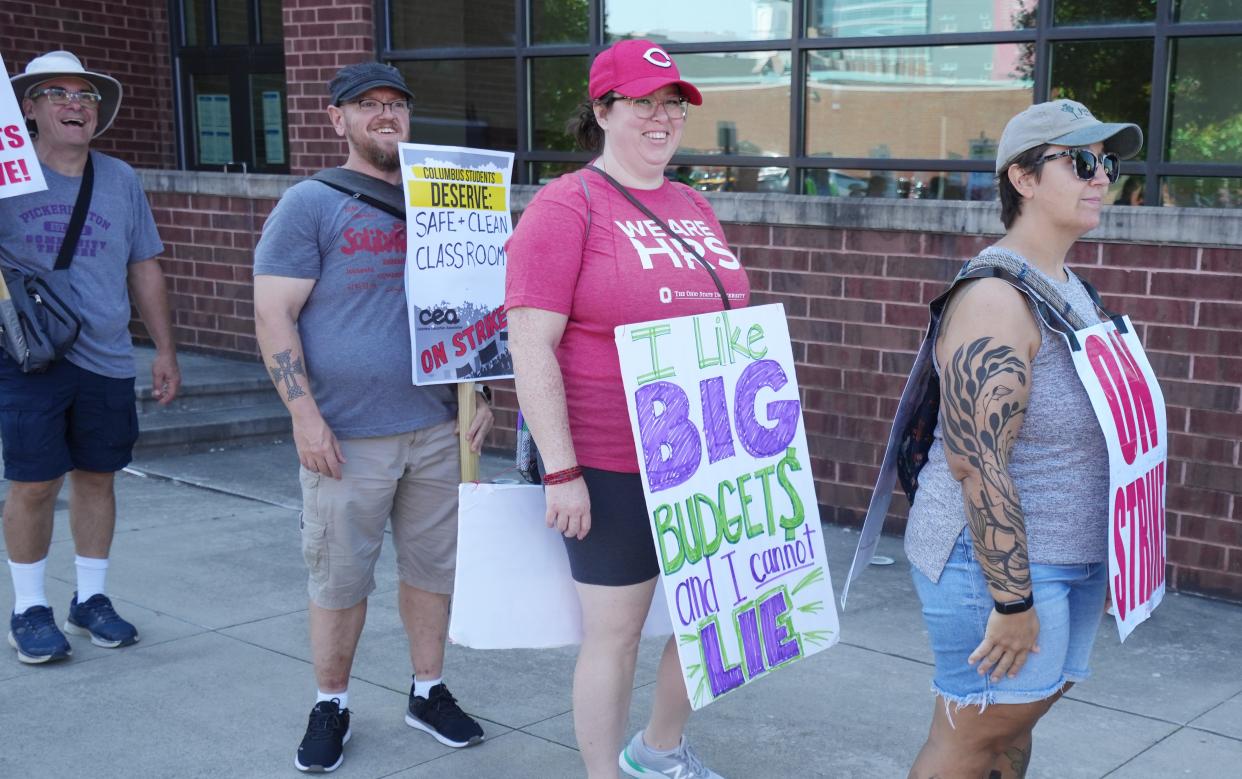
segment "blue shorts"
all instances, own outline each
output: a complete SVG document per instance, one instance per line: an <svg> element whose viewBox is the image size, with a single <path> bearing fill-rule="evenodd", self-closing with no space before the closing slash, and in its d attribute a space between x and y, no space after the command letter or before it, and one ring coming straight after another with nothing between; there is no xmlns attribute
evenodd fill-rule
<svg viewBox="0 0 1242 779"><path fill-rule="evenodd" d="M1044 700L1061 690L1067 682L1078 682L1090 676L1089 659L1103 614L1107 584L1107 562L1069 565L1031 564L1035 608L1040 621L1039 653L1030 653L1019 675L993 682L966 661L982 640L994 604L983 573L975 558L969 530L963 530L939 579L935 584L916 568L911 568L935 659L933 690L947 701L960 705L1019 704Z"/></svg>
<svg viewBox="0 0 1242 779"><path fill-rule="evenodd" d="M138 432L133 378L118 379L103 376L81 368L64 359L58 360L43 374L24 374L10 358L0 352L0 438L3 442L4 477L10 481L33 482L51 481L74 469L105 473L118 471L130 463Z"/></svg>

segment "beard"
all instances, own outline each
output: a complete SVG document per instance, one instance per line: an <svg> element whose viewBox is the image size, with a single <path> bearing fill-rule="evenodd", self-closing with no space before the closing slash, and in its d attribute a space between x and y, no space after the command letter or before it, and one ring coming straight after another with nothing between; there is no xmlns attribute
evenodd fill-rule
<svg viewBox="0 0 1242 779"><path fill-rule="evenodd" d="M378 169L387 172L396 171L399 167L399 153L395 144L390 147L378 142L367 134L366 127L355 132L352 128L347 136L351 147L355 149L362 158ZM399 142L405 139L398 136L394 139Z"/></svg>

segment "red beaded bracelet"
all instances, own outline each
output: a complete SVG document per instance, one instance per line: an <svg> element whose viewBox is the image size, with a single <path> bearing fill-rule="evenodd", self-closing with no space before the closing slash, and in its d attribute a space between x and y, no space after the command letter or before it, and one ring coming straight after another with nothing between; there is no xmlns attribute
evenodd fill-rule
<svg viewBox="0 0 1242 779"><path fill-rule="evenodd" d="M571 482L582 477L583 473L581 466L576 465L566 469L546 474L542 480L543 485L554 486Z"/></svg>

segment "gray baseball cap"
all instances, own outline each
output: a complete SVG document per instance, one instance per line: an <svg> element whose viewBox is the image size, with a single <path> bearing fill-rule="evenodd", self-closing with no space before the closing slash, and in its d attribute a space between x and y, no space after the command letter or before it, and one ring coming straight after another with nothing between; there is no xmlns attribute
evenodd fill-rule
<svg viewBox="0 0 1242 779"><path fill-rule="evenodd" d="M1071 100L1061 99L1033 105L1012 118L1005 127L997 149L996 174L1000 175L1019 154L1044 144L1077 147L1103 142L1105 150L1117 154L1120 159L1128 159L1136 155L1143 146L1143 133L1137 125L1129 123L1105 123L1098 121L1084 105Z"/></svg>

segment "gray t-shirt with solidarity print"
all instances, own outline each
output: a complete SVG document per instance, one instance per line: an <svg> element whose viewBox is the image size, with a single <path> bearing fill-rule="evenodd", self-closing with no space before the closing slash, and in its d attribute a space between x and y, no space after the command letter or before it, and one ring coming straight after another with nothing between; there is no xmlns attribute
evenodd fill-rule
<svg viewBox="0 0 1242 779"><path fill-rule="evenodd" d="M131 312L128 288L128 265L156 257L164 250L153 216L136 173L127 163L98 152L90 152L95 176L89 210L69 270L69 282L76 293L78 310L84 325L66 360L94 373L114 378L129 378L136 375L128 326ZM41 166L48 190L0 200L0 264L41 275L50 272L56 262L83 178L65 176L45 165Z"/></svg>
<svg viewBox="0 0 1242 779"><path fill-rule="evenodd" d="M256 249L254 274L317 280L297 320L310 386L326 422L338 438L349 439L401 434L443 423L456 415L455 394L449 385L419 387L412 384L412 357L404 282L406 243L405 222L316 181L302 181L288 190L269 216ZM270 366L273 355L263 355Z"/></svg>

